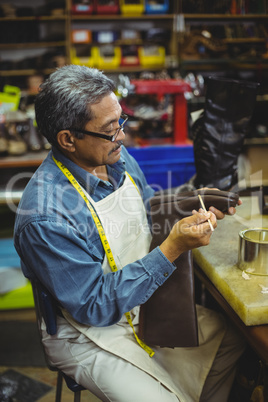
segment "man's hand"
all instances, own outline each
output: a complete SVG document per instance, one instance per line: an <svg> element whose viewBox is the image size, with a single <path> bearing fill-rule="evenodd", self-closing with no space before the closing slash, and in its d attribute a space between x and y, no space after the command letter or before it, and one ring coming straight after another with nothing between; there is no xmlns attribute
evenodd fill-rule
<svg viewBox="0 0 268 402"><path fill-rule="evenodd" d="M171 230L169 235L165 241L160 245L160 249L167 258L172 262L178 258L180 254L184 252L198 247L207 245L209 244L212 231L208 222L209 218L214 228L218 227L217 226L217 221L216 217L213 213L209 211L205 214L203 210L199 212L194 211L193 215L185 218L176 223Z"/></svg>
<svg viewBox="0 0 268 402"><path fill-rule="evenodd" d="M211 206L208 210L215 214L216 218L220 220L224 218L226 214L229 215L234 215L236 212L236 208L232 207L230 207L227 213L224 213L215 208L216 207ZM239 198L238 202L238 206L242 204L242 202Z"/></svg>

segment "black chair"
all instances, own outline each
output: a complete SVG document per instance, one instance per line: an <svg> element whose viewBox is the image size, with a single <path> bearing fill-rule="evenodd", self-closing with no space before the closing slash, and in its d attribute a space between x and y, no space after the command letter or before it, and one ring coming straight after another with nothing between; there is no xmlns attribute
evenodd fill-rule
<svg viewBox="0 0 268 402"><path fill-rule="evenodd" d="M31 282L32 285L35 307L38 329L40 336L41 341L41 324L43 318L46 325L46 329L48 334L52 335L56 334L57 329L56 314L56 306L51 295L40 282L36 281ZM58 371L57 381L56 394L55 402L61 402L62 386L62 382L64 377L67 386L74 394L74 402L80 402L81 396L81 391L86 389L77 383L70 377L65 374L59 369L49 363L45 350L41 342L47 366L52 371Z"/></svg>

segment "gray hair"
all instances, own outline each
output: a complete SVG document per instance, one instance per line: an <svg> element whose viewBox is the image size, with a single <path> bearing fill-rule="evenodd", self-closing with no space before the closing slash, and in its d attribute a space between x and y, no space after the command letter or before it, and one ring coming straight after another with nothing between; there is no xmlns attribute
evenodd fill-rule
<svg viewBox="0 0 268 402"><path fill-rule="evenodd" d="M37 126L41 134L46 137L51 144L57 145L57 133L63 129L74 127L79 129L83 129L88 121L94 118L90 109L90 105L98 103L106 96L115 90L115 86L114 82L97 69L84 66L74 65L66 65L52 73L45 82L41 84L40 91L36 97L35 102L35 110Z"/></svg>

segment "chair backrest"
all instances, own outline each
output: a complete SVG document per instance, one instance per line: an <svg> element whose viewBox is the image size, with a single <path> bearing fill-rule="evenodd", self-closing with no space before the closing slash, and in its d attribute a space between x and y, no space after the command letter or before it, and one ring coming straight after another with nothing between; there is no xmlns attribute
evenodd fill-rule
<svg viewBox="0 0 268 402"><path fill-rule="evenodd" d="M84 387L75 382L75 380L65 374L60 370L49 362L44 346L42 342L42 336L41 325L43 318L46 325L46 329L47 333L51 335L55 335L57 331L57 307L55 302L52 296L49 292L40 282L36 280L31 281L33 292L37 322L38 328L40 336L40 340L44 354L47 366L50 370L58 372L57 388L56 395L56 401L59 402L61 399L62 381L63 376L68 387L74 394L74 401L80 401L80 392L85 389Z"/></svg>
<svg viewBox="0 0 268 402"><path fill-rule="evenodd" d="M42 318L44 319L46 326L46 330L49 335L53 335L56 334L57 328L57 323L56 306L52 296L49 292L40 282L36 280L31 281L32 286L36 312L39 330L41 333L41 326Z"/></svg>

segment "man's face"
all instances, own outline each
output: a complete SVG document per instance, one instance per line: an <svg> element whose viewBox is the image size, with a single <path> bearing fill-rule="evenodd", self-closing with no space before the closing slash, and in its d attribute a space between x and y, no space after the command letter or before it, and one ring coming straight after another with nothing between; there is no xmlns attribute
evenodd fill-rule
<svg viewBox="0 0 268 402"><path fill-rule="evenodd" d="M75 150L70 157L73 161L81 167L89 171L94 170L96 167L114 163L118 161L120 157L121 148L120 145L125 136L122 130L120 131L114 143L105 139L87 135L84 135L83 139L74 138ZM90 106L94 116L92 120L88 122L84 128L85 130L112 136L119 127L119 121L122 111L121 107L115 94L111 93L102 99L100 103Z"/></svg>

